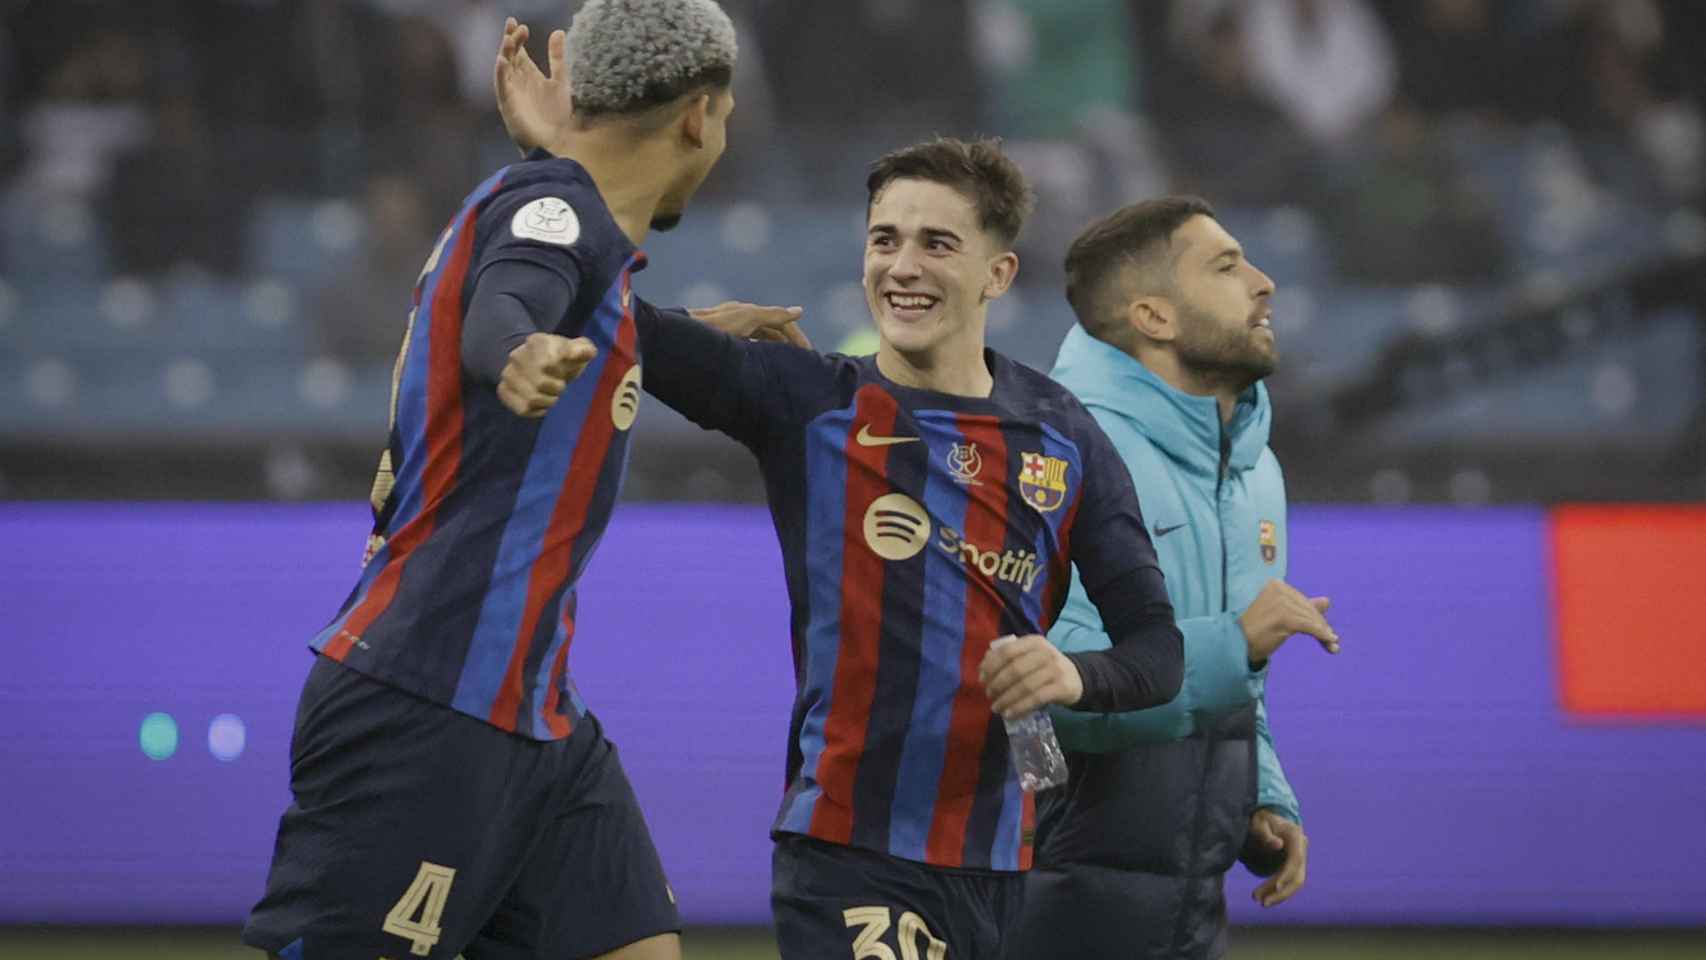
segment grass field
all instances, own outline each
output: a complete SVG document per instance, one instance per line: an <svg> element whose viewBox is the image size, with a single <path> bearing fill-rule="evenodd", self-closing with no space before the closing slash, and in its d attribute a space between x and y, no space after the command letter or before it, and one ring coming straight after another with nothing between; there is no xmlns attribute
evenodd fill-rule
<svg viewBox="0 0 1706 960"><path fill-rule="evenodd" d="M1237 960L1532 960L1703 960L1706 956L1706 930L1654 932L1601 931L1266 929L1235 931L1232 955ZM66 929L0 928L0 958L7 960L256 960L258 955L238 945L234 929ZM685 942L685 960L770 960L777 955L766 931L717 929L690 931Z"/></svg>

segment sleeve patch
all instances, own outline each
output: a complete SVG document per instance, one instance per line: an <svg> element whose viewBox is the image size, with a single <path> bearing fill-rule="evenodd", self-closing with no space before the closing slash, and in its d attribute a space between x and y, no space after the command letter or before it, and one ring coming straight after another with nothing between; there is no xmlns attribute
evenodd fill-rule
<svg viewBox="0 0 1706 960"><path fill-rule="evenodd" d="M514 214L510 226L512 234L518 238L566 247L574 244L580 236L580 224L576 213L565 200L555 197L543 197L526 204Z"/></svg>

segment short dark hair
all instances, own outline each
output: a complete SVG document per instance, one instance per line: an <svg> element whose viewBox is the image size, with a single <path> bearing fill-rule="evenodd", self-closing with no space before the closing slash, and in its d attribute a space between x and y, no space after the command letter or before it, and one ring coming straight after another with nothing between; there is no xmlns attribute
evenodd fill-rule
<svg viewBox="0 0 1706 960"><path fill-rule="evenodd" d="M1033 205L1033 194L1023 173L1014 162L1001 151L999 138L986 138L968 142L959 139L940 137L890 152L873 163L867 181L867 214L883 189L896 179L916 179L943 184L959 191L976 206L980 228L995 234L1005 248L1013 246Z"/></svg>
<svg viewBox="0 0 1706 960"><path fill-rule="evenodd" d="M1090 334L1107 340L1108 324L1103 312L1107 309L1111 283L1125 267L1146 267L1169 249L1172 236L1184 223L1197 216L1217 217L1213 208L1205 200L1194 196L1172 196L1131 204L1088 225L1071 244L1065 258L1066 296L1078 320ZM1163 277L1170 280L1172 261L1169 257Z"/></svg>

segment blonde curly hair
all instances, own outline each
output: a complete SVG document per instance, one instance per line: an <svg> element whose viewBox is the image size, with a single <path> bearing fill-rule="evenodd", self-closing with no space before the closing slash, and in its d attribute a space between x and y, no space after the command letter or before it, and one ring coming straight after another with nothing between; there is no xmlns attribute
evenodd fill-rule
<svg viewBox="0 0 1706 960"><path fill-rule="evenodd" d="M734 28L728 16L714 0L588 0L575 15L568 32L568 56L572 75L574 110L583 117L642 112L702 88L729 86L738 50Z"/></svg>

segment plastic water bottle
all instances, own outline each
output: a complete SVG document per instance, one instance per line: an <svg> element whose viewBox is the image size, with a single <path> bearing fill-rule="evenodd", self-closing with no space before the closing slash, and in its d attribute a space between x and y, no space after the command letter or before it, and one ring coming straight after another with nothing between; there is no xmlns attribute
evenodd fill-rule
<svg viewBox="0 0 1706 960"><path fill-rule="evenodd" d="M1045 708L1040 708L1015 719L1004 719L1014 766L1023 790L1034 792L1066 784L1068 777L1068 769L1050 717ZM991 643L992 649L1013 640L1014 636L1004 636Z"/></svg>

